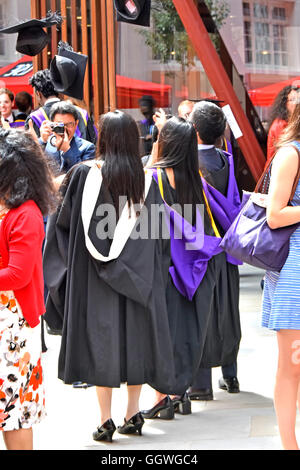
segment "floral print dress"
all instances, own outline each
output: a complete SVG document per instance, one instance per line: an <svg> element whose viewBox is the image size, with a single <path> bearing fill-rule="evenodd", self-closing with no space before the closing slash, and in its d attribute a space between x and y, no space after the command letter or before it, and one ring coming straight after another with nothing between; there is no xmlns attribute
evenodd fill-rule
<svg viewBox="0 0 300 470"><path fill-rule="evenodd" d="M7 431L30 428L44 417L45 413L44 409L45 405L43 382L43 372L41 362L41 333L40 324L32 329L24 318L20 307L12 291L0 291L0 430ZM0 215L0 224L7 213ZM0 255L0 270L2 267L2 260Z"/></svg>

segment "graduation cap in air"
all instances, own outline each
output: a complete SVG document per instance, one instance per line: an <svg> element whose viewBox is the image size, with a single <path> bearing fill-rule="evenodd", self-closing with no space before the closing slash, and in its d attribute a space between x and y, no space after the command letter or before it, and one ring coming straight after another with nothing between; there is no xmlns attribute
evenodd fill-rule
<svg viewBox="0 0 300 470"><path fill-rule="evenodd" d="M61 93L79 100L83 100L83 87L86 68L88 58L86 55L75 52L69 44L61 41L58 47L58 53L52 60L50 64L50 74L54 88L59 93Z"/></svg>
<svg viewBox="0 0 300 470"><path fill-rule="evenodd" d="M18 34L16 45L16 50L24 55L34 56L42 51L49 41L49 35L45 32L43 28L47 28L56 25L60 25L63 20L60 14L56 12L54 13L48 11L46 18L40 19L33 19L17 24L13 26L4 28L0 30L0 33L9 34L19 33Z"/></svg>
<svg viewBox="0 0 300 470"><path fill-rule="evenodd" d="M151 0L114 0L114 5L117 12L117 21L129 23L142 26L150 26L150 18L151 4Z"/></svg>

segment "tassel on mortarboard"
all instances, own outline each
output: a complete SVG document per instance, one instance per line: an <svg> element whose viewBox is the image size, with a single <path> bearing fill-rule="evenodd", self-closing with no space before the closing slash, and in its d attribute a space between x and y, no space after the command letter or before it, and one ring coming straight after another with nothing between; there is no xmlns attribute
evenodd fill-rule
<svg viewBox="0 0 300 470"><path fill-rule="evenodd" d="M33 19L8 27L1 29L0 33L9 34L19 33L18 34L16 45L16 50L21 53L27 55L34 56L40 53L46 46L50 40L49 35L45 32L43 28L48 28L56 25L57 27L61 25L63 18L59 12L48 11L46 17L42 19Z"/></svg>

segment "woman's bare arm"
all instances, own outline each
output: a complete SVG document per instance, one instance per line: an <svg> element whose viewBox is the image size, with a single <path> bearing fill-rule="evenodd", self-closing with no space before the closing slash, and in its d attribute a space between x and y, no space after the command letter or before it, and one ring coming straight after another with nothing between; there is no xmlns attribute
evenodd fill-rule
<svg viewBox="0 0 300 470"><path fill-rule="evenodd" d="M268 226L273 229L294 224L295 223L300 222L300 206L293 207L288 205L294 182L298 169L298 153L291 145L286 147L282 147L277 153L273 161L268 200L267 217Z"/></svg>

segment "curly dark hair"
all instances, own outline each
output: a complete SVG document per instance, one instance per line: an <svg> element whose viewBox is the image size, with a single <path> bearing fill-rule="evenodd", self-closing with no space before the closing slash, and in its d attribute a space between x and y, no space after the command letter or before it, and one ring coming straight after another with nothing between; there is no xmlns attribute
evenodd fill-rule
<svg viewBox="0 0 300 470"><path fill-rule="evenodd" d="M276 118L283 120L288 121L288 116L287 103L288 97L291 91L294 90L299 90L299 87L292 85L287 85L279 92L274 101L272 107L269 123L269 128Z"/></svg>
<svg viewBox="0 0 300 470"><path fill-rule="evenodd" d="M51 96L58 96L58 93L54 88L51 78L49 69L45 69L35 73L29 80L29 84L42 94L45 98L49 98Z"/></svg>
<svg viewBox="0 0 300 470"><path fill-rule="evenodd" d="M0 129L0 199L8 209L16 208L28 200L33 200L39 207L44 216L55 210L58 199L56 190L53 181L53 175L49 165L40 147L31 136L29 133L23 132L13 129L9 130L5 129Z"/></svg>

